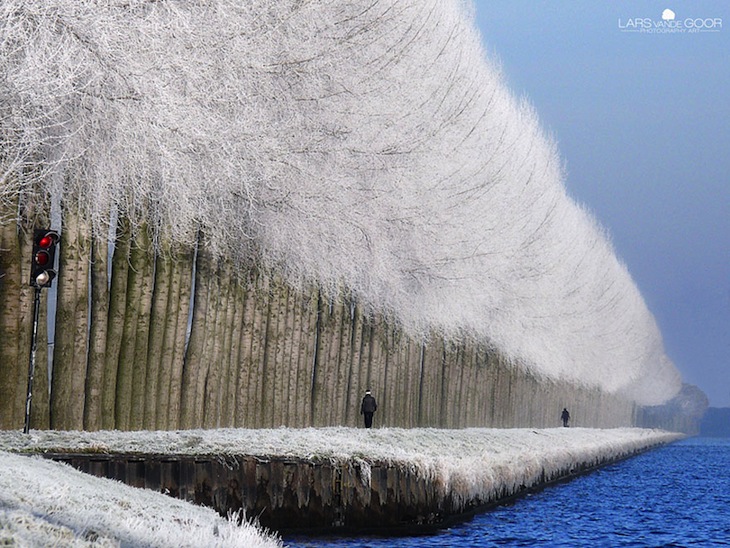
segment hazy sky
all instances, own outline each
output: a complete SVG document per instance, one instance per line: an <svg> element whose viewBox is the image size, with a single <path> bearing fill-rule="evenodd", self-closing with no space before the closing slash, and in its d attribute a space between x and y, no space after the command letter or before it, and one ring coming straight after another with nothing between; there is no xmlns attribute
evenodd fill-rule
<svg viewBox="0 0 730 548"><path fill-rule="evenodd" d="M661 1L475 0L477 20L487 51L499 58L509 87L534 105L546 130L555 138L566 166L568 191L577 201L586 205L609 231L617 254L626 264L663 332L666 349L687 382L698 386L709 396L711 406L730 406L730 3L725 0Z"/></svg>

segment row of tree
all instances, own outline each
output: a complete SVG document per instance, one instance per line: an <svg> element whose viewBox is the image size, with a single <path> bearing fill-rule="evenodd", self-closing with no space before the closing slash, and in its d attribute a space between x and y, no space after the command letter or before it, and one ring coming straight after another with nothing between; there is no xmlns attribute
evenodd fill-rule
<svg viewBox="0 0 730 548"><path fill-rule="evenodd" d="M402 427L545 426L557 425L561 406L569 403L576 424L598 426L628 425L634 420L634 404L594 389L555 382L505 362L496 350L476 341L447 340L436 334L428 338L416 338L404 332L395 319L366 310L348 290L328 294L315 287L293 288L279 276L251 267L237 274L231 264L215 259L201 248L196 254L182 253L155 254L144 234L132 238L129 232L120 232L110 264L75 219L65 223L55 318L56 330L51 369L45 352L38 353L31 427L62 429L155 429L350 425L360 425L359 404L364 391L371 388L379 401L377 424ZM25 358L28 352L31 295L15 272L6 271L14 283L3 283L0 298L4 310L18 310L18 345L3 345L0 385L4 390L2 401L2 428L12 429L23 421L25 386ZM22 255L27 249L27 236L20 232L13 252ZM14 340L5 323L0 330L3 340ZM47 317L48 297L44 291L41 318ZM2 244L14 243L10 233Z"/></svg>
<svg viewBox="0 0 730 548"><path fill-rule="evenodd" d="M500 359L535 376L595 389L642 404L661 403L679 390L680 376L665 354L660 332L630 276L592 216L565 194L560 158L529 105L513 98L494 64L486 58L466 3L457 0L249 1L138 0L124 3L81 3L74 0L6 0L0 10L0 200L2 204L4 293L8 304L27 298L22 264L30 225L50 222L63 232L57 309L50 311L55 333L52 378L59 408L50 414L65 425L134 427L158 422L159 407L148 411L135 404L154 393L168 407L166 423L200 424L201 418L191 418L210 380L195 368L228 351L207 332L246 320L242 295L249 271L276 273L274 285L330 297L346 293L367 318L382 317L414 341L439 340L498 351ZM28 307L3 308L5 334L16 334L18 358L24 353ZM160 370L147 371L144 356L158 356ZM21 363L4 358L2 367L19 371ZM193 314L186 311L186 301L194 294ZM213 374L240 376L235 368ZM262 371L267 389L273 381Z"/></svg>

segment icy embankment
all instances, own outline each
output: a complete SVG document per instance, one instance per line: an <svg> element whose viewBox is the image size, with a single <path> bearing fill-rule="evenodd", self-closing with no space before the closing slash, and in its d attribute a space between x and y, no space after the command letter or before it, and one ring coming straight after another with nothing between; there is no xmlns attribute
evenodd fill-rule
<svg viewBox="0 0 730 548"><path fill-rule="evenodd" d="M370 464L377 463L406 469L433 483L439 496L450 499L455 509L477 502L485 502L569 474L573 471L612 461L651 447L679 439L680 434L638 428L600 429L570 428L540 429L474 429L452 430L423 429L281 428L264 430L225 429L166 432L33 432L29 435L13 432L0 432L0 449L14 452L129 453L190 455L247 455L267 457L283 457L308 461L323 461L358 466L365 487L370 483ZM4 508L50 508L42 512L52 514L54 523L66 524L66 518L61 519L58 509L69 508L69 526L79 531L93 523L96 532L105 520L102 515L117 516L125 509L140 526L164 537L165 519L161 510L144 511L158 497L147 491L145 502L135 498L137 491L111 482L110 492L100 498L106 500L130 500L125 503L91 503L95 516L84 523L85 511L79 511L93 495L108 484L89 478L93 484L84 495L72 485L87 478L64 467L5 454L0 457L0 476L3 487L0 502ZM204 518L183 518L180 508L188 508L183 503L166 499L153 503L171 509L173 528L182 529L183 523L197 531L198 519L211 521L201 528L211 534L215 528L221 544L233 527L211 513ZM147 515L155 516L152 524L144 525L143 521ZM16 480L27 476L32 477L32 483ZM182 537L189 539L192 533L186 532ZM29 469L21 470L24 462Z"/></svg>

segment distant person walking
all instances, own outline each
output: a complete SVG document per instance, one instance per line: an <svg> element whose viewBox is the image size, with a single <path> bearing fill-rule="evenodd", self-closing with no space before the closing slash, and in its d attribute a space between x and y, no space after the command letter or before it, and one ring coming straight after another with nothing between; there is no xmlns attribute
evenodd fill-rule
<svg viewBox="0 0 730 548"><path fill-rule="evenodd" d="M564 408L562 412L561 417L563 424L564 428L569 426L570 414L567 409L568 408Z"/></svg>
<svg viewBox="0 0 730 548"><path fill-rule="evenodd" d="M370 390L367 390L362 400L360 413L364 416L364 423L366 428L371 428L374 413L377 409L377 404L375 398L371 394Z"/></svg>

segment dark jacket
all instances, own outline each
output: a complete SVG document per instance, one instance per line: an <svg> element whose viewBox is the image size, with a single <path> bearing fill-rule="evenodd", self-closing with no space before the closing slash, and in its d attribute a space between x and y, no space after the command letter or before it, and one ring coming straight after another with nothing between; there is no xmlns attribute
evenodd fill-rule
<svg viewBox="0 0 730 548"><path fill-rule="evenodd" d="M373 413L377 410L377 406L375 398L372 395L366 394L363 398L361 406L361 414L366 413Z"/></svg>

